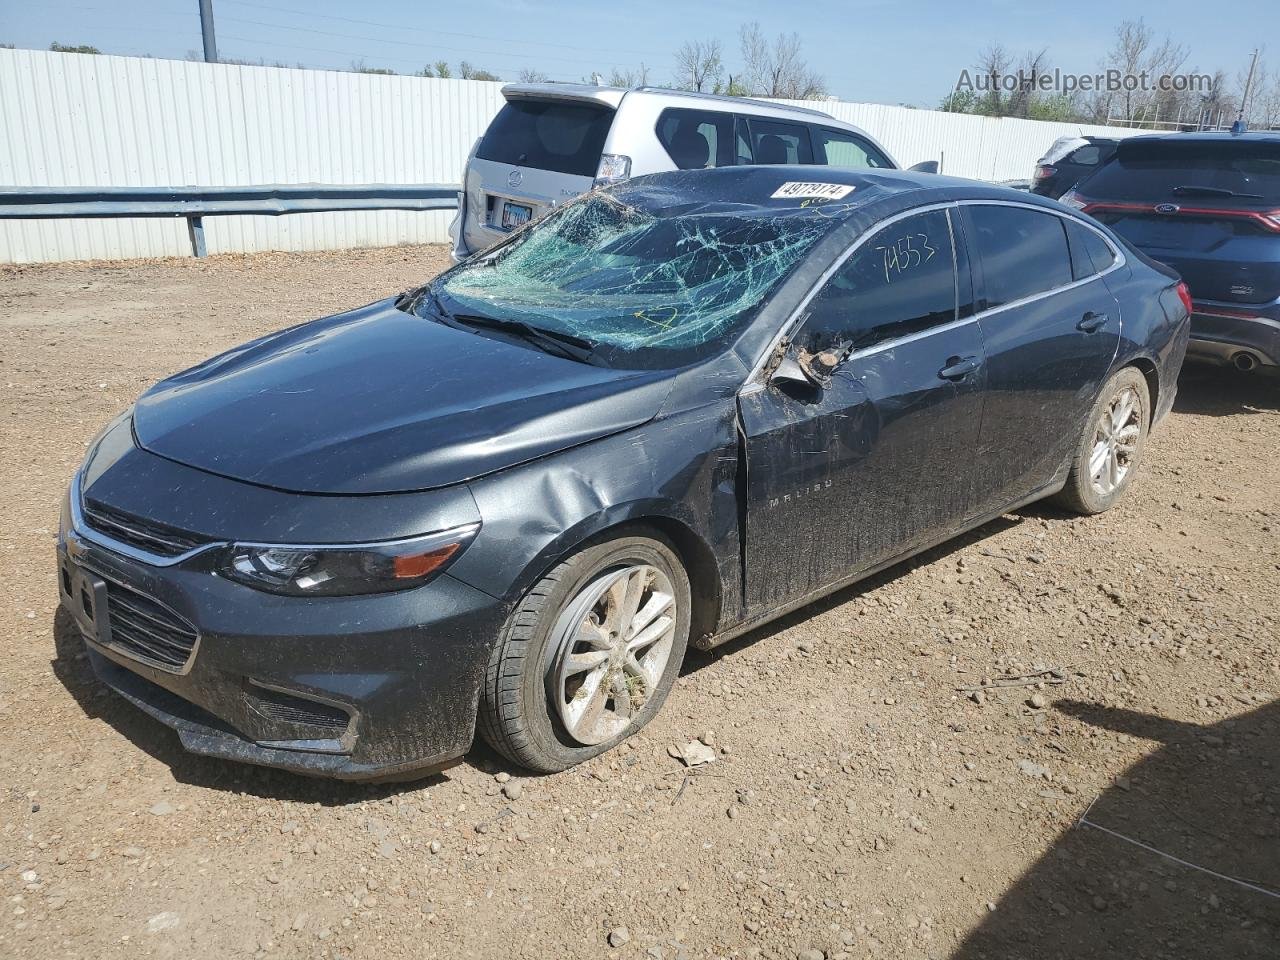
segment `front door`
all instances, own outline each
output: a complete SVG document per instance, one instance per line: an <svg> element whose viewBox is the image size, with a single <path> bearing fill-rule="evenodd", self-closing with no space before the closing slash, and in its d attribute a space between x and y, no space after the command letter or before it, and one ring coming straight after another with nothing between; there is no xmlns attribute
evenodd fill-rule
<svg viewBox="0 0 1280 960"><path fill-rule="evenodd" d="M746 543L745 547L747 616L762 614L899 555L969 518L975 509L979 476L973 450L979 435L986 372L981 337L971 307L969 270L957 253L947 210L935 209L892 221L863 243L809 303L806 317L791 339L793 351L834 351L846 357L823 387L773 379L764 387L749 386L739 399L747 461Z"/></svg>

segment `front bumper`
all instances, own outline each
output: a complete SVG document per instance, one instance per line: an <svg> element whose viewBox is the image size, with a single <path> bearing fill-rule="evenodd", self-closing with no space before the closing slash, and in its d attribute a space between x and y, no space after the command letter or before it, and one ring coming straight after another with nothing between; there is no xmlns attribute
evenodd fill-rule
<svg viewBox="0 0 1280 960"><path fill-rule="evenodd" d="M472 743L479 693L489 647L500 628L503 613L497 600L444 574L415 590L353 597L297 598L263 594L187 563L155 567L107 548L91 533L64 521L57 548L61 601L84 637L94 670L108 686L177 732L185 749L195 753L343 779L395 779L439 769L464 754ZM149 660L125 640L128 631L113 628L113 597L154 602L197 633L188 660L178 665Z"/></svg>
<svg viewBox="0 0 1280 960"><path fill-rule="evenodd" d="M1235 303L1195 300L1191 323L1191 342L1188 349L1189 356L1225 363L1239 362L1242 355L1251 359L1242 362L1246 365L1269 366L1280 366L1280 302L1251 307Z"/></svg>

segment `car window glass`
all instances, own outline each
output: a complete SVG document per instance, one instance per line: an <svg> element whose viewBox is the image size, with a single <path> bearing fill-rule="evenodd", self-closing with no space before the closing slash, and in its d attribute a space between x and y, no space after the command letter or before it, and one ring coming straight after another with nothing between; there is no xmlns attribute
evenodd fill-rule
<svg viewBox="0 0 1280 960"><path fill-rule="evenodd" d="M1099 164L1101 156L1101 149L1096 145L1091 144L1079 148L1075 151L1067 158L1067 162L1082 165L1091 166Z"/></svg>
<svg viewBox="0 0 1280 960"><path fill-rule="evenodd" d="M1072 266L1062 219L1054 214L1014 206L976 205L969 208L975 234L973 241L981 257L987 307L992 308L1072 283Z"/></svg>
<svg viewBox="0 0 1280 960"><path fill-rule="evenodd" d="M865 139L846 132L816 126L813 131L817 144L820 163L825 158L826 165L850 168L891 168L892 164Z"/></svg>
<svg viewBox="0 0 1280 960"><path fill-rule="evenodd" d="M599 164L603 145L613 120L614 111L610 108L588 104L555 101L511 100L504 105L489 126L476 151L476 156L481 159L581 176L594 176Z"/></svg>
<svg viewBox="0 0 1280 960"><path fill-rule="evenodd" d="M735 161L732 150L734 118L732 114L680 109L667 109L660 116L656 129L658 139L678 169L697 169L730 165Z"/></svg>
<svg viewBox="0 0 1280 960"><path fill-rule="evenodd" d="M1099 273L1111 266L1114 261L1114 255L1110 247L1097 233L1075 220L1066 220L1074 280L1079 280Z"/></svg>
<svg viewBox="0 0 1280 960"><path fill-rule="evenodd" d="M860 349L952 321L956 315L956 284L952 239L946 212L938 210L916 215L886 226L862 244L811 301L797 343L808 351Z"/></svg>
<svg viewBox="0 0 1280 960"><path fill-rule="evenodd" d="M813 160L808 128L803 125L759 119L752 117L749 123L755 164L811 164Z"/></svg>
<svg viewBox="0 0 1280 960"><path fill-rule="evenodd" d="M751 149L750 134L747 122L744 118L738 117L735 123L735 148L737 164L750 164L754 162Z"/></svg>

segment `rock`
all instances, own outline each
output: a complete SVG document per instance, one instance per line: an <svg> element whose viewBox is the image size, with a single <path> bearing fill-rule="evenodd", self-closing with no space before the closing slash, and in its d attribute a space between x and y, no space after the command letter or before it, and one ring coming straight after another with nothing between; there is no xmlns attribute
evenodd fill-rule
<svg viewBox="0 0 1280 960"><path fill-rule="evenodd" d="M1045 708L1048 702L1046 697L1040 693L1035 693L1028 699L1028 703L1033 709L1040 710Z"/></svg>
<svg viewBox="0 0 1280 960"><path fill-rule="evenodd" d="M1018 765L1020 772L1027 776L1037 778L1050 779L1051 775L1048 768L1027 759L1018 760Z"/></svg>
<svg viewBox="0 0 1280 960"><path fill-rule="evenodd" d="M698 738L705 746L714 748L716 745L716 740L714 731L708 730L702 733Z"/></svg>
<svg viewBox="0 0 1280 960"><path fill-rule="evenodd" d="M522 785L518 782L513 781L504 784L502 791L507 798L514 801L521 798L523 791Z"/></svg>
<svg viewBox="0 0 1280 960"><path fill-rule="evenodd" d="M985 703L986 697L983 691L979 690L974 690L969 695L969 699L976 704L981 705Z"/></svg>
<svg viewBox="0 0 1280 960"><path fill-rule="evenodd" d="M296 834L300 829L298 822L294 820L289 820L281 825L280 832L287 835L292 834Z"/></svg>
<svg viewBox="0 0 1280 960"><path fill-rule="evenodd" d="M21 879L26 883L31 884L38 883L40 879L39 874L33 869L24 870L20 875Z"/></svg>
<svg viewBox="0 0 1280 960"><path fill-rule="evenodd" d="M505 771L501 771L494 776L495 781L500 784L504 784L510 781L511 777L509 773Z"/></svg>
<svg viewBox="0 0 1280 960"><path fill-rule="evenodd" d="M158 816L165 816L174 813L176 808L172 804L167 801L161 801L156 803L149 808L149 812L153 815Z"/></svg>
<svg viewBox="0 0 1280 960"><path fill-rule="evenodd" d="M119 851L122 856L132 859L137 859L142 857L145 855L145 851L141 848L136 846L128 846L123 848Z"/></svg>
<svg viewBox="0 0 1280 960"><path fill-rule="evenodd" d="M443 846L440 840L434 839L430 842L429 849L431 854L438 855L442 850Z"/></svg>
<svg viewBox="0 0 1280 960"><path fill-rule="evenodd" d="M668 748L669 755L680 760L688 767L692 767L716 761L716 754L714 749L699 741L694 740L682 746L674 745Z"/></svg>
<svg viewBox="0 0 1280 960"><path fill-rule="evenodd" d="M809 948L800 950L797 954L797 960L824 960L824 953L820 950Z"/></svg>
<svg viewBox="0 0 1280 960"><path fill-rule="evenodd" d="M630 942L631 938L629 931L625 926L620 926L611 930L608 934L607 938L609 945L616 948L621 947Z"/></svg>
<svg viewBox="0 0 1280 960"><path fill-rule="evenodd" d="M164 911L149 918L146 925L147 932L151 934L157 933L172 929L178 926L181 921L180 915L172 911Z"/></svg>

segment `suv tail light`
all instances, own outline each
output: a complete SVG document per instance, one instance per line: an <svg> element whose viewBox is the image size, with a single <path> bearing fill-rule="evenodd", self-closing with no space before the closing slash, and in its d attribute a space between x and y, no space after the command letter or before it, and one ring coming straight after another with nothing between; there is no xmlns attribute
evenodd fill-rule
<svg viewBox="0 0 1280 960"><path fill-rule="evenodd" d="M593 186L597 186L622 181L629 178L631 169L631 160L630 156L611 154L602 154L600 160Z"/></svg>
<svg viewBox="0 0 1280 960"><path fill-rule="evenodd" d="M1043 180L1053 176L1057 173L1057 168L1051 165L1044 164L1037 166L1033 176L1033 180Z"/></svg>
<svg viewBox="0 0 1280 960"><path fill-rule="evenodd" d="M1177 295L1189 314L1193 313L1193 306L1191 294L1187 285L1184 281L1180 281L1176 287Z"/></svg>
<svg viewBox="0 0 1280 960"><path fill-rule="evenodd" d="M1072 189L1065 194L1060 198L1060 202L1070 207L1087 212L1090 205L1090 201L1080 195L1076 190Z"/></svg>

